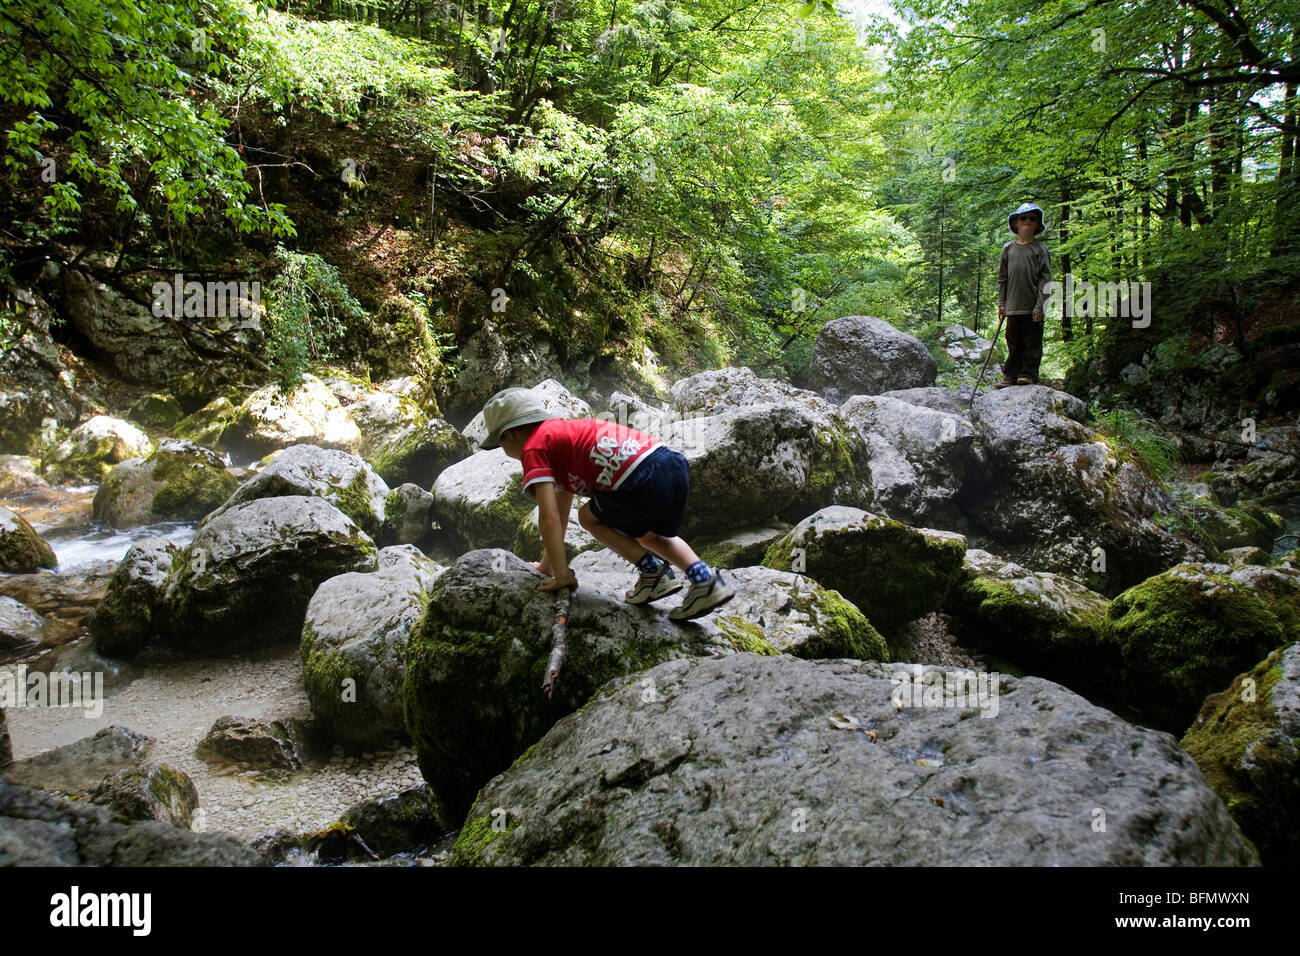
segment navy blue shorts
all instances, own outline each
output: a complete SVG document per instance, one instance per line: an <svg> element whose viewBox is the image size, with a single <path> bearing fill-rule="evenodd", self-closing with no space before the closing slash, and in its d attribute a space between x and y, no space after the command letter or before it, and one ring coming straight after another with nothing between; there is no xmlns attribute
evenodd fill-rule
<svg viewBox="0 0 1300 956"><path fill-rule="evenodd" d="M617 490L609 492L595 491L589 502L592 514L601 522L637 538L651 531L665 537L677 537L683 520L690 483L688 462L683 455L660 444L651 451Z"/></svg>

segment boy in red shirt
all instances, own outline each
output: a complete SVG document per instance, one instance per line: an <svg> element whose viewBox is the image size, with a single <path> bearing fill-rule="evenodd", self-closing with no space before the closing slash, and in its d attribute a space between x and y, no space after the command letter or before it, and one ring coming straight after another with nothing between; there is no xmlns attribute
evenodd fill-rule
<svg viewBox="0 0 1300 956"><path fill-rule="evenodd" d="M534 567L553 578L540 587L547 592L578 585L568 563L563 541L574 493L591 499L579 510L579 523L595 538L636 566L640 574L635 586L624 595L629 604L646 604L682 589L669 563L682 569L692 584L681 606L668 614L672 620L689 620L705 615L734 597L734 588L718 570L711 570L679 535L689 488L689 470L685 457L645 434L615 422L598 419L559 420L548 413L535 393L526 388L508 388L491 397L483 411L489 432L482 449L499 448L523 464L523 490L537 501L545 555Z"/></svg>

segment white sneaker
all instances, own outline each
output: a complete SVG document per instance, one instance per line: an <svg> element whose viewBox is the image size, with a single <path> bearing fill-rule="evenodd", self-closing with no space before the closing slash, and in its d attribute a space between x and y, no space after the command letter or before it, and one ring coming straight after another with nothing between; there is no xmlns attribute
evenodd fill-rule
<svg viewBox="0 0 1300 956"><path fill-rule="evenodd" d="M681 590L683 583L675 577L670 565L665 561L656 572L640 574L634 587L625 593L626 603L637 605L649 603Z"/></svg>
<svg viewBox="0 0 1300 956"><path fill-rule="evenodd" d="M735 587L724 580L721 570L714 569L709 581L699 584L692 584L681 606L669 612L669 618L675 621L691 620L706 615L716 608L730 601L735 595Z"/></svg>

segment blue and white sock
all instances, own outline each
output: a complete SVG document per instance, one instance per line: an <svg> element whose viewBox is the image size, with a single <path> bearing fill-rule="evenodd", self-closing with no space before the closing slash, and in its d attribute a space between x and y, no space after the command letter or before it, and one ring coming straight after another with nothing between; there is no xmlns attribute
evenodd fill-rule
<svg viewBox="0 0 1300 956"><path fill-rule="evenodd" d="M665 563L651 552L647 551L643 557L637 561L635 565L640 572L647 574L652 574L658 571L661 566Z"/></svg>
<svg viewBox="0 0 1300 956"><path fill-rule="evenodd" d="M711 574L709 567L703 560L699 560L688 567L686 573L691 582L695 584L701 584L706 583L710 580Z"/></svg>

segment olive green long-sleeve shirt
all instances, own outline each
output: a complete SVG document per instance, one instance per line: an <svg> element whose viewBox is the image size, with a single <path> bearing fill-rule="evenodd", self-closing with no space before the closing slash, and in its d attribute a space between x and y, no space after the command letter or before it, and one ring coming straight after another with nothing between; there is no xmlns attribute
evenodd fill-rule
<svg viewBox="0 0 1300 956"><path fill-rule="evenodd" d="M998 277L998 303L1008 314L1045 313L1046 286L1051 277L1050 259L1046 246L1038 239L1028 243L1019 243L1013 239L1004 245L1001 252Z"/></svg>

